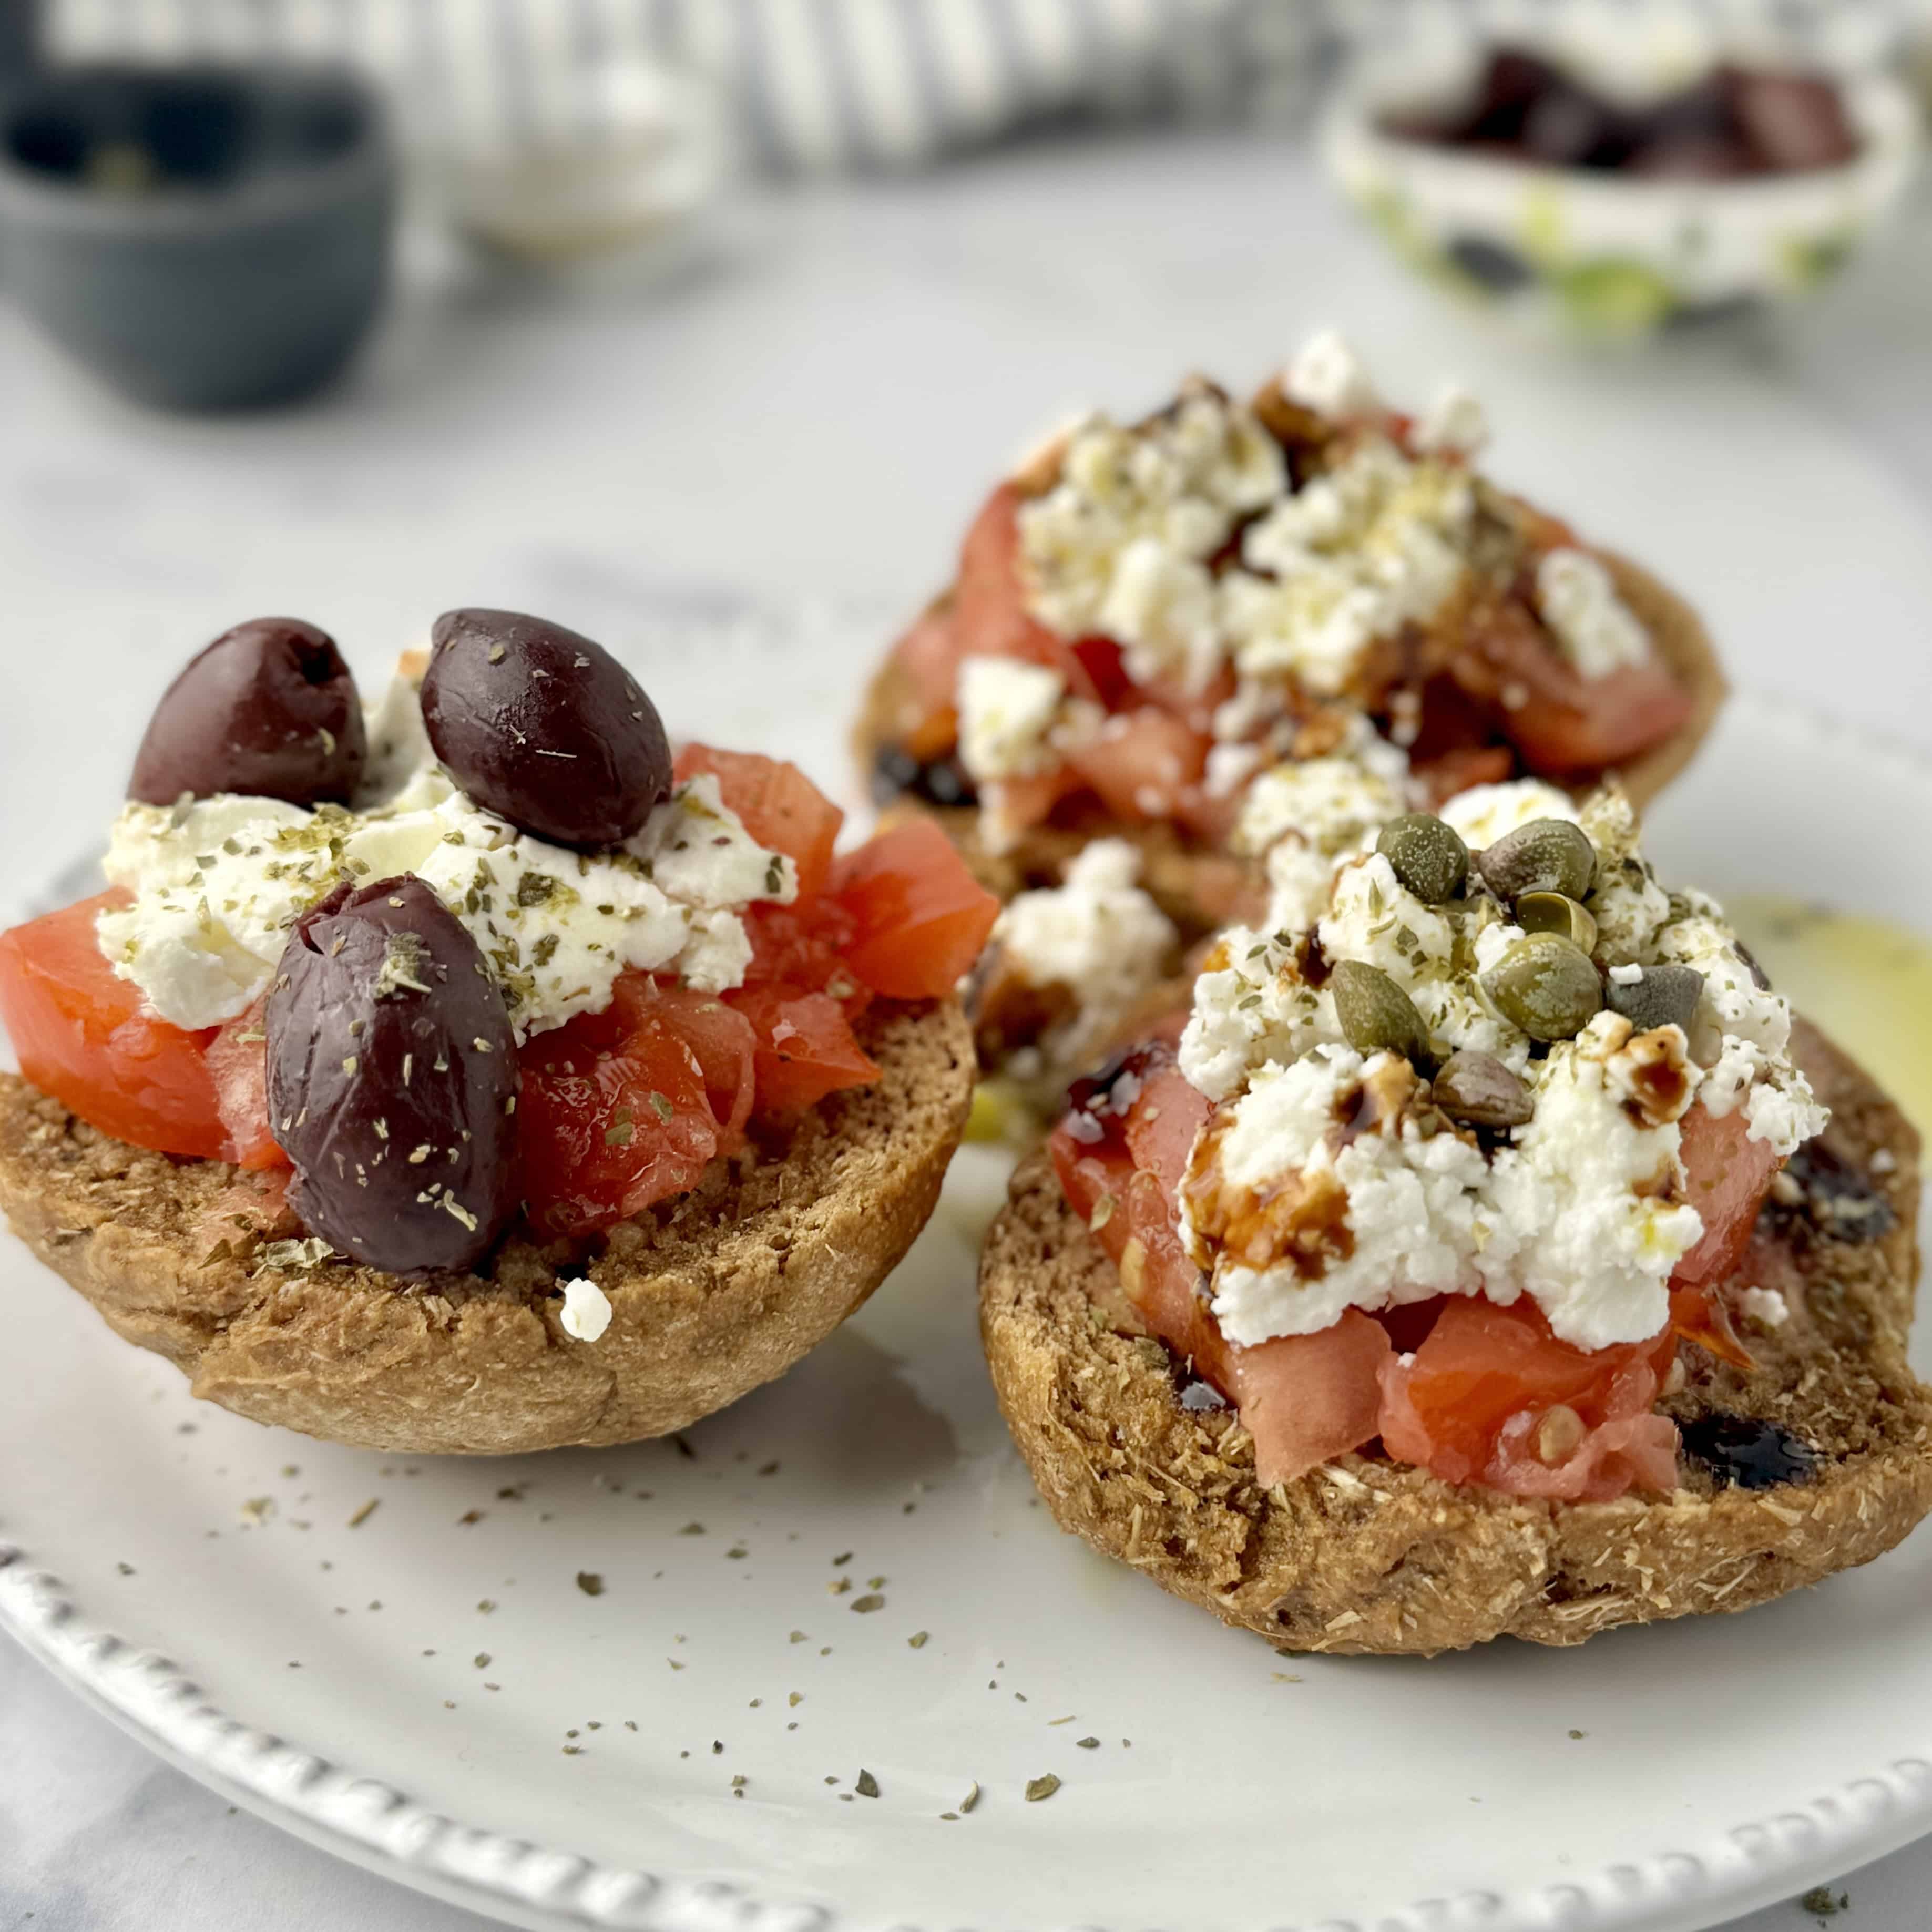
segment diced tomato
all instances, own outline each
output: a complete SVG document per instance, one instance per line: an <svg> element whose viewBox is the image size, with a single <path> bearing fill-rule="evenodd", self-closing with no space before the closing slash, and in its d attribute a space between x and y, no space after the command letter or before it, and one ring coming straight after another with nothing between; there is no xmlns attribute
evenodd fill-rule
<svg viewBox="0 0 1932 1932"><path fill-rule="evenodd" d="M1714 1118L1700 1102L1691 1108L1681 1122L1680 1156L1687 1174L1685 1198L1703 1219L1704 1232L1698 1243L1679 1262L1672 1277L1673 1287L1717 1284L1736 1270L1742 1262L1761 1207L1782 1162L1766 1141L1750 1139L1742 1109Z"/></svg>
<svg viewBox="0 0 1932 1932"><path fill-rule="evenodd" d="M1660 661L1623 667L1598 678L1586 679L1552 646L1548 636L1526 605L1512 602L1500 607L1451 664L1457 682L1474 698L1500 705L1501 726L1532 771L1555 779L1602 772L1662 742L1682 726L1690 714L1691 696Z"/></svg>
<svg viewBox="0 0 1932 1932"><path fill-rule="evenodd" d="M1643 1342L1593 1351L1580 1350L1555 1338L1540 1309L1526 1296L1505 1307L1478 1297L1448 1298L1431 1331L1408 1363L1393 1358L1383 1370L1380 1432L1388 1453L1456 1484L1480 1480L1510 1493L1606 1500L1634 1486L1666 1490L1675 1486L1675 1426L1650 1410L1676 1345L1670 1328ZM1567 1408L1582 1429L1564 1428L1564 1418L1543 1432L1552 1411ZM1600 1427L1642 1420L1664 1426L1618 1430L1597 1438ZM1544 1462L1537 1450L1553 1442L1550 1460Z"/></svg>
<svg viewBox="0 0 1932 1932"><path fill-rule="evenodd" d="M717 776L724 802L740 819L751 836L766 848L788 854L797 865L799 896L808 898L824 890L843 814L794 764L758 754L719 750L700 744L687 744L678 754L674 771L680 782L705 772Z"/></svg>
<svg viewBox="0 0 1932 1932"><path fill-rule="evenodd" d="M960 656L954 603L949 598L928 608L895 642L892 655L928 718L952 710L956 696Z"/></svg>
<svg viewBox="0 0 1932 1932"><path fill-rule="evenodd" d="M1098 795L1110 814L1117 819L1135 823L1173 818L1184 795L1201 782L1210 742L1208 736L1168 712L1150 705L1109 718L1097 739L1069 754L1069 764Z"/></svg>
<svg viewBox="0 0 1932 1932"><path fill-rule="evenodd" d="M1064 763L1042 772L986 783L979 788L980 805L1009 836L1046 821L1063 801L1086 790L1078 773Z"/></svg>
<svg viewBox="0 0 1932 1932"><path fill-rule="evenodd" d="M1438 807L1462 791L1478 785L1501 782L1509 778L1515 770L1515 756L1507 746L1467 746L1441 754L1428 764L1412 766L1412 775L1430 806Z"/></svg>
<svg viewBox="0 0 1932 1932"><path fill-rule="evenodd" d="M254 1003L244 1014L215 1030L206 1050L206 1063L216 1090L218 1110L231 1151L224 1156L244 1168L261 1170L288 1166L288 1158L273 1138L266 1096L266 994Z"/></svg>
<svg viewBox="0 0 1932 1932"><path fill-rule="evenodd" d="M1154 1174L1171 1200L1178 1200L1194 1142L1212 1112L1210 1103L1182 1074L1177 1064L1168 1064L1145 1078L1136 1100L1125 1118L1124 1137L1136 1166Z"/></svg>
<svg viewBox="0 0 1932 1932"><path fill-rule="evenodd" d="M1181 1076L1170 1052L1147 1054L1134 1088L1115 1087L1121 1113L1105 1123L1090 1112L1069 1114L1053 1135L1050 1150L1066 1198L1118 1266L1124 1291L1146 1327L1235 1406L1254 1442L1258 1480L1270 1486L1359 1447L1376 1434L1381 1403L1379 1370L1394 1352L1382 1327L1357 1310L1318 1334L1244 1348L1227 1342L1201 1290L1199 1272L1182 1246L1173 1207L1196 1136L1210 1112L1208 1103Z"/></svg>
<svg viewBox="0 0 1932 1932"><path fill-rule="evenodd" d="M833 1091L877 1083L881 1070L858 1046L842 1004L824 992L807 992L788 997L780 988L750 987L730 996L731 1006L748 1022L755 1040L756 1106L760 1115L790 1112L808 1107Z"/></svg>
<svg viewBox="0 0 1932 1932"><path fill-rule="evenodd" d="M116 976L96 943L95 920L102 910L123 902L123 896L110 892L0 934L0 1011L26 1079L104 1133L156 1152L225 1160L235 1152L206 1054L213 1031L184 1031L144 1010L143 997L133 983Z"/></svg>
<svg viewBox="0 0 1932 1932"><path fill-rule="evenodd" d="M1372 1316L1352 1307L1330 1326L1313 1334L1283 1338L1230 1352L1233 1392L1242 1423L1254 1440L1257 1480L1264 1486L1292 1480L1366 1443L1378 1433L1382 1409L1380 1373L1396 1357L1384 1330Z"/></svg>
<svg viewBox="0 0 1932 1932"><path fill-rule="evenodd" d="M962 545L954 596L952 636L956 677L958 659L972 654L1013 657L1046 666L1060 672L1073 694L1098 701L1100 692L1076 644L1040 622L1028 611L1019 560L1018 510L1022 498L1015 486L1006 482L993 493L970 528Z"/></svg>
<svg viewBox="0 0 1932 1932"><path fill-rule="evenodd" d="M1124 665L1123 650L1117 641L1103 636L1092 635L1075 640L1071 648L1089 680L1095 699L1110 712L1120 707L1132 694L1134 687Z"/></svg>
<svg viewBox="0 0 1932 1932"><path fill-rule="evenodd" d="M720 996L706 994L657 976L628 971L619 976L609 1010L627 1034L659 1019L670 1028L691 1050L704 1078L708 1103L722 1132L721 1151L733 1150L753 1109L757 1088L752 1059L755 1051L754 1029Z"/></svg>
<svg viewBox="0 0 1932 1932"><path fill-rule="evenodd" d="M612 1007L529 1040L519 1052L524 1082L518 1108L524 1197L533 1222L550 1233L580 1234L608 1227L696 1184L711 1159L734 1149L751 1099L754 1042L750 1024L718 1002L680 988L658 988L644 975L626 975Z"/></svg>
<svg viewBox="0 0 1932 1932"><path fill-rule="evenodd" d="M1667 1492L1676 1483L1676 1428L1652 1406L1676 1346L1673 1327L1640 1343L1587 1352L1557 1340L1538 1307L1526 1298L1506 1309L1481 1299L1450 1296L1377 1318L1353 1309L1320 1334L1240 1348L1222 1336L1179 1234L1174 1202L1209 1105L1180 1075L1171 1044L1151 1041L1073 1090L1073 1106L1052 1135L1049 1148L1064 1194L1118 1267L1123 1292L1145 1325L1235 1405L1255 1443L1258 1475L1264 1484L1287 1480L1380 1436L1389 1454L1457 1483L1478 1481L1508 1493L1565 1500L1607 1500L1632 1488Z"/></svg>
<svg viewBox="0 0 1932 1932"><path fill-rule="evenodd" d="M851 917L833 899L822 898L787 905L760 904L748 908L741 917L753 949L743 982L747 986L783 985L794 990L826 990L856 998L860 1009L868 994L844 965L843 954L853 934Z"/></svg>
<svg viewBox="0 0 1932 1932"><path fill-rule="evenodd" d="M844 960L852 972L876 992L895 999L918 1000L946 998L979 956L1000 910L999 901L976 883L944 833L931 820L920 818L890 827L835 863L830 895L853 921Z"/></svg>
<svg viewBox="0 0 1932 1932"><path fill-rule="evenodd" d="M1688 721L1691 709L1690 695L1661 664L1654 662L1624 667L1588 682L1575 698L1533 690L1527 703L1509 715L1509 732L1530 770L1549 777L1594 773L1626 761L1668 738Z"/></svg>

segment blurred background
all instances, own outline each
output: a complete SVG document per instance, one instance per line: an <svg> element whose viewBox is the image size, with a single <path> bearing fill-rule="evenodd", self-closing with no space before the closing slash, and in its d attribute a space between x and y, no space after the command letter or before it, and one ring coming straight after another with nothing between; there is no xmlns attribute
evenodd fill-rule
<svg viewBox="0 0 1932 1932"><path fill-rule="evenodd" d="M1245 392L1318 326L1340 326L1394 398L1418 404L1453 375L1489 404L1492 473L1647 563L1701 605L1748 700L1832 715L1932 757L1932 202L1918 163L1932 86L1932 0L0 0L0 905L32 899L108 820L152 700L188 652L243 617L283 610L324 625L368 675L461 602L536 609L610 643L640 668L675 732L719 726L862 800L842 748L846 699L896 629L943 580L970 512L1019 449L1076 405L1138 414L1198 368ZM98 1927L430 1924L428 1910L359 1877L329 1892L321 1858L247 1823L99 1727L1 1646L0 1924ZM1916 1927L1930 1857L1904 1853L1863 1894L1868 1932Z"/></svg>

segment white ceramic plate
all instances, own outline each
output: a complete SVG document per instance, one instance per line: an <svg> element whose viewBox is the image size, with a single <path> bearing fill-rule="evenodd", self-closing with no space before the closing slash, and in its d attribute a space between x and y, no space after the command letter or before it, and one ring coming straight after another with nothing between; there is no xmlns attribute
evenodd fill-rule
<svg viewBox="0 0 1932 1932"><path fill-rule="evenodd" d="M880 1932L889 1928L1342 1928L1414 1932L1704 1928L1881 1853L1932 1826L1932 1540L1922 1534L1878 1565L1750 1615L1617 1633L1568 1654L1508 1643L1434 1662L1277 1658L1059 1534L1036 1501L995 1412L974 1334L974 1246L1000 1184L996 1162L968 1154L914 1257L867 1311L785 1380L671 1442L508 1461L391 1461L257 1428L190 1402L172 1370L115 1341L81 1301L10 1244L0 1265L15 1365L0 1425L0 1622L83 1694L190 1773L292 1831L405 1882L524 1924ZM1932 856L1882 828L1932 821L1932 777L1908 758L1743 702L1656 820L1654 847L1672 870L1718 888L1783 884L1838 902L1932 916ZM832 736L794 648L756 681L772 744L801 717L811 761L829 772ZM1051 1772L1058 1791L1028 1803L1026 1784Z"/></svg>

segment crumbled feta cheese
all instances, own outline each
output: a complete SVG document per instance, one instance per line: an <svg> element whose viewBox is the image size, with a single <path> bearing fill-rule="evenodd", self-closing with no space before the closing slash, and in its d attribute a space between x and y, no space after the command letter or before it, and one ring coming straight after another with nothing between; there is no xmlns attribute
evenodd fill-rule
<svg viewBox="0 0 1932 1932"><path fill-rule="evenodd" d="M1382 407L1381 399L1362 362L1343 335L1333 328L1319 331L1302 345L1284 371L1282 387L1290 399L1325 416L1343 418L1379 414Z"/></svg>
<svg viewBox="0 0 1932 1932"><path fill-rule="evenodd" d="M1537 568L1535 594L1539 610L1568 657L1586 679L1599 679L1619 668L1644 664L1650 657L1651 644L1646 627L1619 597L1609 572L1598 559L1581 548L1563 546L1546 553Z"/></svg>
<svg viewBox="0 0 1932 1932"><path fill-rule="evenodd" d="M977 655L965 657L960 666L957 689L960 716L959 749L962 762L971 777L983 783L1031 776L1043 769L1050 759L1047 740L1065 693L1064 680L1052 668L1004 656Z"/></svg>
<svg viewBox="0 0 1932 1932"><path fill-rule="evenodd" d="M1480 851L1524 824L1547 817L1576 822L1578 810L1566 793L1540 780L1525 779L1472 787L1449 799L1441 808L1438 814L1459 834L1471 851Z"/></svg>
<svg viewBox="0 0 1932 1932"><path fill-rule="evenodd" d="M1754 1286L1744 1288L1740 1298L1741 1311L1746 1318L1758 1323L1768 1330L1775 1330L1784 1326L1791 1319L1791 1310L1785 1296L1779 1291Z"/></svg>
<svg viewBox="0 0 1932 1932"><path fill-rule="evenodd" d="M1202 788L1208 796L1217 798L1232 797L1243 788L1265 762L1266 754L1261 746L1251 743L1223 743L1213 745L1208 753Z"/></svg>
<svg viewBox="0 0 1932 1932"><path fill-rule="evenodd" d="M1241 543L1245 570L1230 572L1221 583L1222 618L1234 665L1245 679L1262 680L1291 673L1318 693L1342 690L1370 642L1432 616L1465 578L1465 548L1474 514L1474 490L1466 472L1433 460L1412 460L1380 434L1371 434L1246 529Z"/></svg>
<svg viewBox="0 0 1932 1932"><path fill-rule="evenodd" d="M267 988L294 921L344 876L365 881L408 872L422 878L470 933L504 995L520 1040L604 1006L622 970L676 970L699 991L719 992L740 984L751 952L738 910L756 899L789 902L797 891L793 862L757 844L722 802L715 776L701 776L680 787L626 847L590 854L564 849L518 830L431 772L410 782L403 796L415 802L360 813L326 806L310 813L278 801L219 795L179 809L129 804L116 825L106 865L110 880L133 893L131 904L100 914L96 929L103 952L163 1019L194 1030L237 1017Z"/></svg>
<svg viewBox="0 0 1932 1932"><path fill-rule="evenodd" d="M1339 860L1284 837L1268 854L1276 895L1312 906L1321 959L1373 964L1411 997L1438 1053L1461 1048L1494 1054L1526 1084L1534 1112L1502 1144L1478 1145L1428 1113L1426 1095L1395 1112L1359 1092L1372 1071L1342 1042L1331 989L1304 981L1299 928L1285 920L1275 939L1241 929L1227 935L1200 980L1180 1052L1182 1072L1217 1108L1196 1149L1194 1183L1211 1190L1185 1210L1190 1244L1210 1276L1216 1313L1231 1339L1246 1344L1324 1328L1346 1306L1376 1308L1437 1292L1480 1292L1501 1304L1531 1294L1560 1338L1588 1349L1647 1338L1664 1322L1671 1274L1703 1232L1702 1219L1683 1193L1681 1120L1700 1101L1716 1116L1741 1108L1750 1135L1783 1155L1820 1129L1826 1118L1789 1054L1789 1008L1757 981L1714 904L1700 894L1666 895L1636 848L1635 816L1620 796L1598 796L1577 814L1562 793L1527 782L1467 793L1443 812L1477 848L1538 817L1579 819L1597 849L1597 875L1586 903L1618 941L1603 959L1613 984L1636 984L1646 966L1679 960L1705 974L1705 994L1690 1025L1637 1032L1623 1016L1602 1011L1574 1038L1539 1048L1491 1006L1479 981L1525 934L1486 894L1426 905L1408 892L1367 839ZM1287 1240L1266 1265L1246 1246L1238 1262L1214 1244L1213 1184L1248 1190L1277 1204L1310 1186L1342 1191L1349 1243L1310 1256Z"/></svg>
<svg viewBox="0 0 1932 1932"><path fill-rule="evenodd" d="M1695 892L1682 896L1688 910L1658 928L1651 947L1655 959L1690 964L1704 976L1704 988L1691 1028L1692 1049L1708 1070L1700 1095L1710 1114L1721 1118L1743 1106L1749 1138L1765 1142L1782 1157L1821 1130L1828 1116L1790 1055L1790 1009L1783 996L1760 985L1714 902Z"/></svg>
<svg viewBox="0 0 1932 1932"><path fill-rule="evenodd" d="M1126 667L1131 677L1143 683L1171 674L1190 690L1198 691L1211 680L1221 659L1214 580L1203 562L1175 553L1157 538L1148 535L1134 538L1120 551L1110 587L1098 613L1097 628L1124 646Z"/></svg>
<svg viewBox="0 0 1932 1932"><path fill-rule="evenodd" d="M1137 883L1141 864L1138 852L1125 841L1102 839L1090 843L1071 862L1060 886L1019 893L1004 909L992 936L1001 952L1035 987L1065 986L1080 1002L1073 1018L1049 1030L1039 1043L1043 1066L1053 1072L1078 1072L1112 1044L1120 1029L1169 971L1180 942L1177 929Z"/></svg>
<svg viewBox="0 0 1932 1932"><path fill-rule="evenodd" d="M1079 637L1102 629L1100 614L1112 596L1123 555L1139 539L1150 539L1178 560L1203 562L1225 543L1237 520L1271 502L1287 485L1281 448L1248 411L1213 393L1195 393L1148 425L1134 430L1096 416L1068 439L1055 487L1019 506L1020 560L1034 614L1066 636Z"/></svg>
<svg viewBox="0 0 1932 1932"><path fill-rule="evenodd" d="M1334 880L1330 910L1316 928L1324 952L1331 962L1348 958L1372 965L1406 986L1448 971L1454 950L1455 930L1445 912L1418 898L1400 883L1388 858L1377 852L1341 867Z"/></svg>
<svg viewBox="0 0 1932 1932"><path fill-rule="evenodd" d="M1422 454L1469 455L1478 452L1488 440L1489 430L1486 413L1478 398L1459 384L1448 383L1440 388L1416 427L1412 439L1413 446Z"/></svg>
<svg viewBox="0 0 1932 1932"><path fill-rule="evenodd" d="M1268 849L1264 865L1269 886L1267 922L1270 932L1292 936L1312 932L1329 904L1337 861L1297 837L1283 837Z"/></svg>
<svg viewBox="0 0 1932 1932"><path fill-rule="evenodd" d="M588 1279L576 1279L562 1283L562 1304L559 1318L561 1326L573 1339L593 1343L604 1334L610 1325L613 1311L608 1298L595 1283Z"/></svg>
<svg viewBox="0 0 1932 1932"><path fill-rule="evenodd" d="M1516 1234L1516 1252L1504 1280L1534 1297L1559 1339L1587 1350L1643 1340L1660 1330L1668 1316L1670 1276L1702 1234L1702 1220L1694 1206L1669 1200L1665 1191L1677 1178L1681 1130L1675 1122L1648 1126L1634 1119L1611 1089L1606 1060L1583 1046L1554 1048L1532 1076L1535 1114L1492 1163L1489 1186L1502 1218Z"/></svg>
<svg viewBox="0 0 1932 1932"><path fill-rule="evenodd" d="M1482 411L1472 395L1454 386L1442 392L1406 450L1385 430L1383 407L1354 352L1332 331L1311 339L1282 377L1286 394L1331 418L1337 430L1312 475L1292 480L1280 447L1251 412L1202 388L1144 424L1127 428L1094 416L1065 436L1053 485L1018 505L1019 568L1030 613L1066 638L1105 634L1122 645L1128 674L1142 684L1160 677L1203 692L1232 664L1238 675L1235 694L1216 705L1212 722L1216 737L1243 741L1287 713L1296 687L1324 696L1347 692L1375 643L1436 616L1467 579L1478 530L1476 489L1463 460L1483 440ZM1239 556L1223 554L1238 531Z"/></svg>
<svg viewBox="0 0 1932 1932"><path fill-rule="evenodd" d="M1318 998L1293 970L1292 952L1264 935L1238 927L1226 934L1195 984L1192 1007L1179 1048L1180 1069L1192 1085L1212 1100L1225 1100L1238 1090L1254 1068L1291 1061L1319 1042Z"/></svg>
<svg viewBox="0 0 1932 1932"><path fill-rule="evenodd" d="M1330 1176L1346 1191L1352 1250L1311 1277L1288 1263L1258 1268L1231 1261L1202 1244L1184 1196L1182 1232L1196 1258L1212 1261L1213 1310L1225 1335L1238 1345L1252 1346L1280 1336L1315 1333L1332 1324L1348 1306L1388 1307L1450 1292L1467 1292L1474 1284L1473 1258L1481 1246L1495 1246L1480 1191L1487 1172L1481 1150L1450 1134L1422 1137L1410 1121L1394 1132L1366 1131L1337 1146L1337 1120L1388 1055L1367 1060L1346 1046L1322 1046L1288 1066L1266 1066L1229 1112L1216 1153L1222 1185L1266 1193L1286 1172Z"/></svg>
<svg viewBox="0 0 1932 1932"><path fill-rule="evenodd" d="M364 812L380 805L394 805L406 786L437 770L422 716L419 682L400 671L392 678L380 697L364 704L368 750L355 804Z"/></svg>
<svg viewBox="0 0 1932 1932"><path fill-rule="evenodd" d="M1359 840L1364 832L1404 810L1404 801L1396 787L1350 758L1328 756L1277 765L1255 779L1244 800L1232 841L1236 851L1258 856L1290 833L1317 850L1335 855Z"/></svg>

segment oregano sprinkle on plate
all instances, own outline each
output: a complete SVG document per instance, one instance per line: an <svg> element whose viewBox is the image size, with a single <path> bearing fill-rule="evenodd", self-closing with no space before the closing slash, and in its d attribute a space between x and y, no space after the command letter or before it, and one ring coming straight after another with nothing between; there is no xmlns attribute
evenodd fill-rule
<svg viewBox="0 0 1932 1932"><path fill-rule="evenodd" d="M977 1804L981 1794L980 1788L976 1781L970 1786L968 1793L959 1805L958 1809L962 1816L970 1814Z"/></svg>
<svg viewBox="0 0 1932 1932"><path fill-rule="evenodd" d="M371 1498L356 1510L349 1520L347 1526L352 1528L358 1528L370 1517L379 1507L380 1498Z"/></svg>
<svg viewBox="0 0 1932 1932"><path fill-rule="evenodd" d="M1060 1779L1050 1773L1029 1780L1025 1787L1024 1797L1028 1803L1045 1801L1054 1795L1060 1787Z"/></svg>
<svg viewBox="0 0 1932 1932"><path fill-rule="evenodd" d="M596 1597L603 1594L604 1588L604 1580L600 1574L580 1570L576 1576L577 1587L586 1596Z"/></svg>
<svg viewBox="0 0 1932 1932"><path fill-rule="evenodd" d="M1090 1736L1076 1741L1076 1748L1085 1750L1094 1750L1100 1748L1100 1742L1097 1737Z"/></svg>
<svg viewBox="0 0 1932 1932"><path fill-rule="evenodd" d="M859 1796L876 1799L880 1795L880 1788L875 1778L869 1771L862 1768L856 1782L855 1789Z"/></svg>
<svg viewBox="0 0 1932 1932"><path fill-rule="evenodd" d="M849 1607L855 1613L869 1613L884 1608L886 1598L881 1594L872 1592L856 1598Z"/></svg>
<svg viewBox="0 0 1932 1932"><path fill-rule="evenodd" d="M788 1640L790 1643L794 1644L808 1641L807 1634L800 1630L794 1629L789 1634Z"/></svg>
<svg viewBox="0 0 1932 1932"><path fill-rule="evenodd" d="M908 1646L916 1650L923 1648L929 1640L929 1634L923 1630L914 1634L908 1639Z"/></svg>

